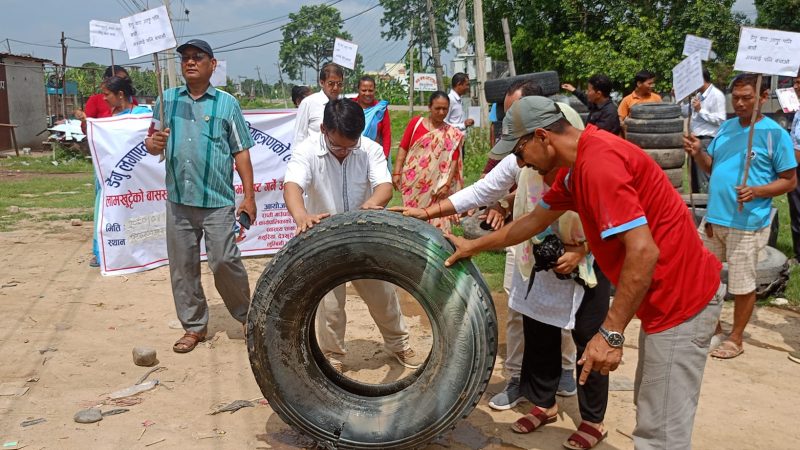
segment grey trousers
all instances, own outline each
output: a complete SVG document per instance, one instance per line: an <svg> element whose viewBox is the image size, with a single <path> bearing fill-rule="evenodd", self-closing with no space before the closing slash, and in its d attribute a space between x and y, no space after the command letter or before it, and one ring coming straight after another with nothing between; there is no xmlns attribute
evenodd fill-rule
<svg viewBox="0 0 800 450"><path fill-rule="evenodd" d="M398 352L410 348L409 339L409 332L401 311L398 297L394 285L385 281L370 279L352 280L353 286L364 301L383 338L387 349L393 352ZM317 337L320 348L326 357L334 357L346 354L345 336L347 317L345 308L346 302L346 285L342 284L324 296L317 309L316 318Z"/></svg>
<svg viewBox="0 0 800 450"><path fill-rule="evenodd" d="M233 206L218 208L201 208L177 204L167 201L166 231L167 247L173 296L178 317L186 331L206 333L208 321L208 307L201 283L200 261L200 241L204 236L209 265L214 275L215 285L231 315L239 322L245 323L250 302L250 291L247 273L241 261L241 254L235 243L234 226L235 219Z"/></svg>
<svg viewBox="0 0 800 450"><path fill-rule="evenodd" d="M639 358L634 385L634 402L637 408L636 426L633 432L634 445L637 450L675 450L690 449L692 430L711 338L720 315L724 297L724 289L718 289L717 293L705 308L693 317L678 325L662 332L650 334L640 331L639 340Z"/></svg>

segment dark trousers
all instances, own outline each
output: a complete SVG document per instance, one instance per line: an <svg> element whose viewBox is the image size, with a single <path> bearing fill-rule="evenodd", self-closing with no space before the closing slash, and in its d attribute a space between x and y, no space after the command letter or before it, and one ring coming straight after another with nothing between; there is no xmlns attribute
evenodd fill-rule
<svg viewBox="0 0 800 450"><path fill-rule="evenodd" d="M690 168L692 176L691 179L691 193L708 193L709 178L711 177L698 166L693 158L690 158ZM714 138L709 136L701 136L697 138L700 140L702 152L706 150L713 139Z"/></svg>
<svg viewBox="0 0 800 450"><path fill-rule="evenodd" d="M562 368L561 363L561 329L538 321L523 315L525 345L521 373L521 393L535 405L548 409L554 405ZM572 334L576 346L578 359L582 355L588 342L597 333L607 314L609 306L611 284L595 263L598 284L595 288L586 289L581 305L576 313L575 324ZM578 400L582 420L597 423L603 422L608 400L609 378L593 370L584 385L578 385ZM577 365L577 373L581 373L582 365Z"/></svg>
<svg viewBox="0 0 800 450"><path fill-rule="evenodd" d="M789 205L792 239L793 247L795 258L800 258L800 184L795 189L787 193L787 197ZM798 177L800 177L800 166L797 170Z"/></svg>

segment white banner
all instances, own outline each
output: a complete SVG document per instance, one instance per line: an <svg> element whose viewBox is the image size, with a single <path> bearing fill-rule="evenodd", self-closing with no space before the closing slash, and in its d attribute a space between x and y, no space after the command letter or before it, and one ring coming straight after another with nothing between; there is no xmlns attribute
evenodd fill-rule
<svg viewBox="0 0 800 450"><path fill-rule="evenodd" d="M702 87L704 83L704 79L702 73L702 66L700 52L695 52L678 64L672 69L673 79L673 87L675 94L675 101L679 102Z"/></svg>
<svg viewBox="0 0 800 450"><path fill-rule="evenodd" d="M114 23L95 20L91 20L89 24L89 33L90 45L93 47L105 48L115 50L126 51L126 46L120 23Z"/></svg>
<svg viewBox="0 0 800 450"><path fill-rule="evenodd" d="M121 19L120 23L130 59L134 59L165 50L175 48L177 44L167 10L165 6L160 7L149 10Z"/></svg>
<svg viewBox="0 0 800 450"><path fill-rule="evenodd" d="M738 49L734 66L734 70L748 72L767 74L771 75L796 76L800 65L800 33L747 27L742 27Z"/></svg>
<svg viewBox="0 0 800 450"><path fill-rule="evenodd" d="M217 60L217 64L215 69L212 74L210 81L210 85L217 87L222 87L224 88L227 84L227 64L225 60Z"/></svg>
<svg viewBox="0 0 800 450"><path fill-rule="evenodd" d="M704 38L689 34L686 35L682 56L689 56L696 52L700 52L700 58L705 61L709 59L713 41L709 39Z"/></svg>
<svg viewBox="0 0 800 450"><path fill-rule="evenodd" d="M437 80L435 74L425 73L415 73L413 82L415 91L424 91L433 92L438 90Z"/></svg>
<svg viewBox="0 0 800 450"><path fill-rule="evenodd" d="M119 275L147 270L168 264L165 239L166 207L165 165L158 162L159 158L148 154L143 142L152 117L147 114L88 120L88 136L96 173L102 187L96 226L100 250L100 266L102 275ZM243 256L251 256L275 253L294 236L295 225L285 206L283 199L283 181L286 165L290 157L296 110L270 110L266 111L245 111L244 116L256 145L249 150L253 166L257 211L257 217L249 230L241 230L237 222L230 225L237 231L237 242ZM234 172L234 185L237 193L236 206L241 202L243 192L238 173ZM206 259L204 242L201 248L202 259Z"/></svg>
<svg viewBox="0 0 800 450"><path fill-rule="evenodd" d="M356 63L358 45L352 42L344 40L339 38L335 38L334 49L332 59L333 62L343 67L353 70Z"/></svg>

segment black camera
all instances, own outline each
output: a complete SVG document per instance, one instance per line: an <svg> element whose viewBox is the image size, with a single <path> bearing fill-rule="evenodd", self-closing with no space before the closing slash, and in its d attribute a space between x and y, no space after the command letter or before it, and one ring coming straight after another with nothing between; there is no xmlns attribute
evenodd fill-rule
<svg viewBox="0 0 800 450"><path fill-rule="evenodd" d="M565 252L564 246L560 239L555 234L550 234L544 238L542 242L538 244L534 244L532 250L534 258L534 271L545 271L553 269L557 266L557 261ZM573 279L577 277L577 269L569 274L564 274L553 271L557 278L564 280Z"/></svg>

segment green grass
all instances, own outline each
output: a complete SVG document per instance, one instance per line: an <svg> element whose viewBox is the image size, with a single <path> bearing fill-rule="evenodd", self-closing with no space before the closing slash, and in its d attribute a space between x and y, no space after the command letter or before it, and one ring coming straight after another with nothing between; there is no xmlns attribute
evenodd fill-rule
<svg viewBox="0 0 800 450"><path fill-rule="evenodd" d="M92 165L90 160L85 158L78 158L67 160L60 160L55 164L50 156L33 157L29 156L15 157L0 159L0 172L11 172L52 173L87 173L91 174L93 170Z"/></svg>
<svg viewBox="0 0 800 450"><path fill-rule="evenodd" d="M94 199L93 174L87 173L80 173L73 176L29 176L16 181L12 177L0 178L0 231L7 231L15 228L16 224L24 220L35 220L39 222L46 222L76 218L83 220L92 220L92 207ZM11 206L19 207L19 212L14 213L10 211Z"/></svg>

